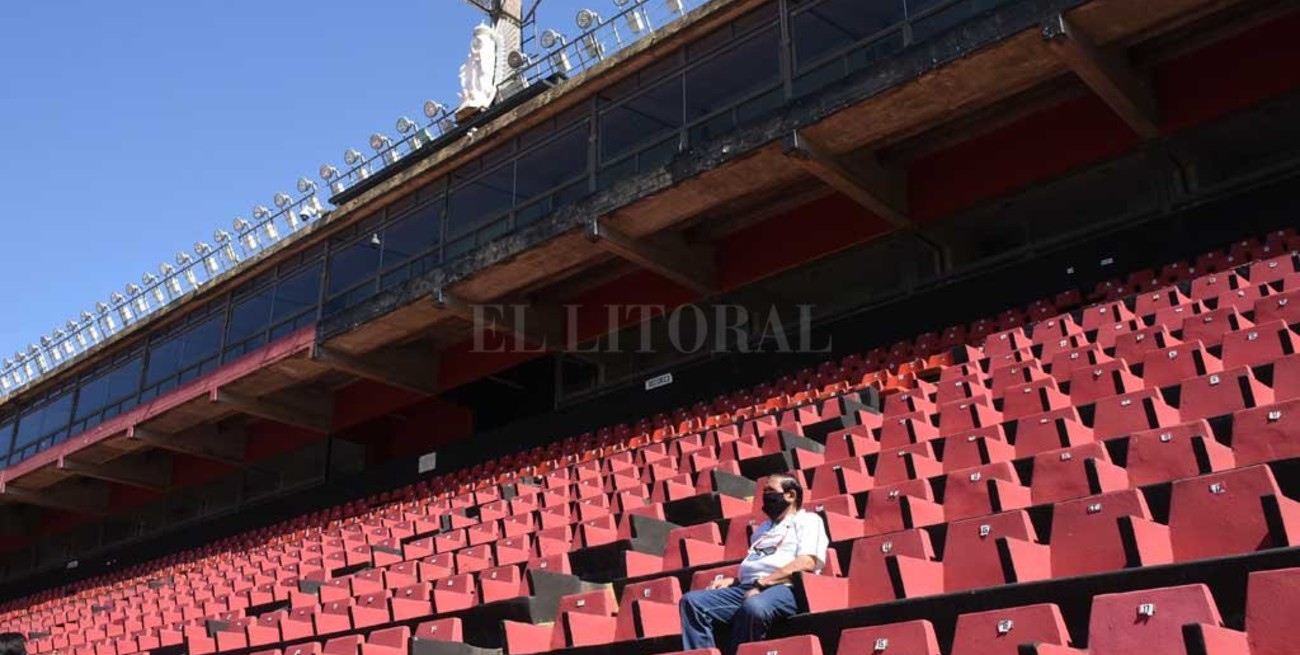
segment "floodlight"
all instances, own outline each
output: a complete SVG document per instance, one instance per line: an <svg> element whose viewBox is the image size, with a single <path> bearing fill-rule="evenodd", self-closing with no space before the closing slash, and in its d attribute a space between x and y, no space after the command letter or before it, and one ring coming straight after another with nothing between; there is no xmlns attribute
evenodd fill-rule
<svg viewBox="0 0 1300 655"><path fill-rule="evenodd" d="M127 298L121 293L115 292L110 295L110 302L115 305L119 315L122 320L124 325L132 321L133 315L130 307L127 303Z"/></svg>
<svg viewBox="0 0 1300 655"><path fill-rule="evenodd" d="M164 261L159 267L160 274L164 280L164 286L166 286L168 292L173 298L181 295L183 291L179 281L175 276L175 267Z"/></svg>
<svg viewBox="0 0 1300 655"><path fill-rule="evenodd" d="M683 0L666 0L667 5L670 10L674 13L680 14L684 12L684 4Z"/></svg>
<svg viewBox="0 0 1300 655"><path fill-rule="evenodd" d="M194 261L192 256L184 251L178 251L175 256L176 263L181 267L181 272L192 288L198 288L201 283L199 281L192 265Z"/></svg>
<svg viewBox="0 0 1300 655"><path fill-rule="evenodd" d="M325 164L320 167L319 173L321 178L329 182L331 193L335 195L341 194L346 188L339 172L337 168L329 164Z"/></svg>
<svg viewBox="0 0 1300 655"><path fill-rule="evenodd" d="M231 234L224 230L219 229L214 232L214 239L226 260L232 265L239 263L239 257L234 248L233 241Z"/></svg>
<svg viewBox="0 0 1300 655"><path fill-rule="evenodd" d="M552 49L558 45L562 46L566 44L565 37L559 32L553 29L547 29L542 34L540 38L540 44L545 49Z"/></svg>
<svg viewBox="0 0 1300 655"><path fill-rule="evenodd" d="M405 135L409 135L409 146L411 153L422 147L431 137L427 131L420 128L418 124L403 115L396 122L396 128L399 133Z"/></svg>
<svg viewBox="0 0 1300 655"><path fill-rule="evenodd" d="M42 336L40 339L40 344L43 349L49 353L56 364L61 362L63 358L61 350L54 347L54 342L52 338L48 336Z"/></svg>
<svg viewBox="0 0 1300 655"><path fill-rule="evenodd" d="M282 192L279 192L274 195L273 201L276 207L282 210L294 203L293 202L293 198L287 194Z"/></svg>
<svg viewBox="0 0 1300 655"><path fill-rule="evenodd" d="M56 343L56 347L63 352L65 356L72 356L76 352L71 340L68 336L68 332L61 328L56 328L53 332L52 336Z"/></svg>
<svg viewBox="0 0 1300 655"><path fill-rule="evenodd" d="M358 177L363 180L369 177L370 173L369 168L364 166L365 158L360 152L352 148L345 150L344 158L345 164L354 170Z"/></svg>
<svg viewBox="0 0 1300 655"><path fill-rule="evenodd" d="M578 28L585 31L590 29L601 21L600 16L595 12L585 8L579 10L576 15L575 20Z"/></svg>
<svg viewBox="0 0 1300 655"><path fill-rule="evenodd" d="M239 234L239 242L249 253L257 249L257 232L253 230L253 224L243 217L239 216L229 225L235 229L235 234Z"/></svg>
<svg viewBox="0 0 1300 655"><path fill-rule="evenodd" d="M83 349L87 347L86 339L86 335L89 335L89 340L93 342L98 342L101 338L94 321L94 316L88 311L83 311L80 316L82 322L86 327L78 332L78 343ZM70 328L76 325L69 321Z"/></svg>
<svg viewBox="0 0 1300 655"><path fill-rule="evenodd" d="M214 277L220 273L220 264L217 260L215 252L211 245L201 241L197 241L194 246L195 254L201 258L210 278Z"/></svg>
<svg viewBox="0 0 1300 655"><path fill-rule="evenodd" d="M41 373L47 372L49 367L43 352L36 344L29 344L29 351L30 359L35 362Z"/></svg>
<svg viewBox="0 0 1300 655"><path fill-rule="evenodd" d="M296 187L300 194L306 195L315 194L317 190L317 186L315 182L305 176L301 176L297 182Z"/></svg>
<svg viewBox="0 0 1300 655"><path fill-rule="evenodd" d="M144 291L136 282L131 282L126 285L126 294L128 298L131 298L131 302L135 304L135 310L136 316L143 316L149 313L149 297L144 295Z"/></svg>
<svg viewBox="0 0 1300 655"><path fill-rule="evenodd" d="M266 235L271 241L277 241L280 237L273 220L269 220L272 215L269 209L261 205L256 205L252 211L253 219L263 224Z"/></svg>
<svg viewBox="0 0 1300 655"><path fill-rule="evenodd" d="M382 240L377 232L372 234L372 236L370 239L370 245L377 247L382 247Z"/></svg>
<svg viewBox="0 0 1300 655"><path fill-rule="evenodd" d="M423 112L425 116L431 120L435 120L447 112L446 108L442 103L431 100L423 104Z"/></svg>
<svg viewBox="0 0 1300 655"><path fill-rule="evenodd" d="M391 148L392 143L390 138L381 133L373 133L369 139L369 144L371 148L377 152L382 152L382 157L388 166L396 163L400 156L395 150Z"/></svg>
<svg viewBox="0 0 1300 655"><path fill-rule="evenodd" d="M521 69L525 68L531 64L531 60L527 54L519 50L511 50L507 56L507 63L510 68L517 71Z"/></svg>
<svg viewBox="0 0 1300 655"><path fill-rule="evenodd" d="M150 272L145 272L141 278L143 284L151 292L159 306L167 304L167 299L162 287L159 277Z"/></svg>

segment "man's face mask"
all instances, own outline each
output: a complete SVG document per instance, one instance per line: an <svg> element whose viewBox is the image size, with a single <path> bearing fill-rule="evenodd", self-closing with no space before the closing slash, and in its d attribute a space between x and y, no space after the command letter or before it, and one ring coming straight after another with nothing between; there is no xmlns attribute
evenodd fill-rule
<svg viewBox="0 0 1300 655"><path fill-rule="evenodd" d="M768 490L763 493L762 512L774 521L789 508L790 503L785 497L784 493Z"/></svg>

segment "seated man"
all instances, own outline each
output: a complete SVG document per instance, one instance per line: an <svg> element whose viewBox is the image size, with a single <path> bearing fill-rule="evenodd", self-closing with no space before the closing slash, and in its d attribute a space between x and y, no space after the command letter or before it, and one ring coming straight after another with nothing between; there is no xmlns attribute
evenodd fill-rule
<svg viewBox="0 0 1300 655"><path fill-rule="evenodd" d="M747 556L739 565L738 577L715 580L708 589L690 592L683 596L680 606L684 650L715 648L714 628L727 622L731 625L730 654L741 644L762 640L775 620L793 615L796 611L796 604L790 583L793 575L799 572L819 572L826 561L828 539L822 519L816 513L802 511L803 489L793 476L776 474L769 477L767 486L762 489L763 511L769 518L755 530Z"/></svg>

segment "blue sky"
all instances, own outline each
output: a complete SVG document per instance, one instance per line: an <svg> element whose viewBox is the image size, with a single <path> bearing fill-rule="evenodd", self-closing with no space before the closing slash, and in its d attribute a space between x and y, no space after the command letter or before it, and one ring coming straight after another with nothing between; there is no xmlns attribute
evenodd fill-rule
<svg viewBox="0 0 1300 655"><path fill-rule="evenodd" d="M125 0L16 1L0 3L0 244L0 290L5 301L0 313L0 356L7 357L124 286L221 228L281 190L293 193L295 180L329 161L342 168L342 154L348 146L368 152L365 141L374 130L392 134L399 115L419 118L426 99L454 103L458 89L457 72L480 14L461 0ZM539 23L573 33L573 16L582 0L543 0ZM613 14L612 0L589 0L594 9Z"/></svg>

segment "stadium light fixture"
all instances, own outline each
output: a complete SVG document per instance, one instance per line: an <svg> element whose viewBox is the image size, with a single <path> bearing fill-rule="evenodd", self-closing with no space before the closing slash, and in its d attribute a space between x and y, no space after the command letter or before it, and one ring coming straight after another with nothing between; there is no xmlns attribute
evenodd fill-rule
<svg viewBox="0 0 1300 655"><path fill-rule="evenodd" d="M84 328L79 328L78 337L78 343L84 349L88 347L87 341L93 343L97 343L101 340L101 336L95 323L93 314L88 311L83 311L80 316ZM70 329L76 325L73 322L69 321Z"/></svg>
<svg viewBox="0 0 1300 655"><path fill-rule="evenodd" d="M278 230L273 221L271 211L266 207L262 205L258 205L253 208L252 213L254 220L263 224L264 231L268 239L273 242L278 241L280 237Z"/></svg>
<svg viewBox="0 0 1300 655"><path fill-rule="evenodd" d="M106 336L116 332L118 328L116 321L110 312L107 304L99 300L95 306L96 312L101 318L105 329L104 333Z"/></svg>
<svg viewBox="0 0 1300 655"><path fill-rule="evenodd" d="M40 336L40 344L42 349L50 354L51 358L55 364L61 363L63 358L61 350L55 347L55 341L49 336Z"/></svg>
<svg viewBox="0 0 1300 655"><path fill-rule="evenodd" d="M571 64L566 51L567 41L563 34L553 29L546 29L540 37L540 42L543 48L547 50L556 49L549 57L552 67L557 74L567 75L571 69Z"/></svg>
<svg viewBox="0 0 1300 655"><path fill-rule="evenodd" d="M323 164L319 170L320 177L328 183L332 194L337 195L342 193L346 188L341 178L339 170L331 164Z"/></svg>
<svg viewBox="0 0 1300 655"><path fill-rule="evenodd" d="M348 148L344 154L344 158L345 164L355 171L359 178L363 180L369 177L370 171L368 167L364 165L365 159L361 152L353 148Z"/></svg>
<svg viewBox="0 0 1300 655"><path fill-rule="evenodd" d="M215 249L208 243L201 241L197 241L194 245L195 254L200 257L207 272L210 279L220 273L221 269L220 263L217 258Z"/></svg>
<svg viewBox="0 0 1300 655"><path fill-rule="evenodd" d="M683 0L665 0L670 11L677 14L683 14L685 9Z"/></svg>
<svg viewBox="0 0 1300 655"><path fill-rule="evenodd" d="M313 206L315 216L323 213L323 208L317 195L318 187L314 181L302 175L297 182L296 187L300 194L305 197L304 204Z"/></svg>
<svg viewBox="0 0 1300 655"><path fill-rule="evenodd" d="M42 374L48 372L49 366L47 359L45 358L44 353L36 344L29 344L29 359L35 362L37 367Z"/></svg>
<svg viewBox="0 0 1300 655"><path fill-rule="evenodd" d="M150 308L148 304L148 299L143 293L143 289L138 285L134 283L128 283L125 289L126 295L130 298L135 307L136 314L141 317L148 313Z"/></svg>
<svg viewBox="0 0 1300 655"><path fill-rule="evenodd" d="M222 255L231 266L237 264L240 260L239 256L234 247L234 241L230 233L221 229L214 230L213 238Z"/></svg>
<svg viewBox="0 0 1300 655"><path fill-rule="evenodd" d="M159 284L160 278L151 272L146 271L141 277L141 280L146 289L148 289L160 307L166 304L167 300L162 284Z"/></svg>
<svg viewBox="0 0 1300 655"><path fill-rule="evenodd" d="M294 202L293 198L286 193L280 192L274 195L273 200L276 207L283 212L288 223L291 229L296 232L301 227L301 223L297 213L292 210L292 206Z"/></svg>
<svg viewBox="0 0 1300 655"><path fill-rule="evenodd" d="M437 124L440 132L444 134L455 129L456 124L445 105L436 101L430 100L425 103L423 107L423 111L426 117Z"/></svg>
<svg viewBox="0 0 1300 655"><path fill-rule="evenodd" d="M369 146L378 153L382 153L382 158L386 163L386 165L393 165L400 159L400 155L392 147L391 139L382 133L373 133L369 139Z"/></svg>
<svg viewBox="0 0 1300 655"><path fill-rule="evenodd" d="M191 288L198 288L201 284L196 275L193 265L194 261L192 256L188 253L184 251L178 251L175 256L175 260L187 282L190 284Z"/></svg>
<svg viewBox="0 0 1300 655"><path fill-rule="evenodd" d="M627 12L625 16L625 20L632 33L636 34L640 34L646 29L647 25L646 17L644 16L640 7L634 7L632 10ZM631 0L613 0L614 4L621 8L626 7Z"/></svg>
<svg viewBox="0 0 1300 655"><path fill-rule="evenodd" d="M57 347L64 352L65 357L71 357L76 351L70 338L68 338L68 332L61 328L56 328L53 333L53 337L57 344Z"/></svg>
<svg viewBox="0 0 1300 655"><path fill-rule="evenodd" d="M580 9L575 17L575 21L578 28L586 32L581 38L584 50L591 59L603 59L604 53L604 46L593 30L601 21L600 16L594 11L587 9Z"/></svg>
<svg viewBox="0 0 1300 655"><path fill-rule="evenodd" d="M127 298L120 292L115 292L110 295L110 301L115 307L122 321L123 325L129 324L134 318L131 308L127 302Z"/></svg>
<svg viewBox="0 0 1300 655"><path fill-rule="evenodd" d="M403 115L397 119L395 127L399 133L409 137L409 141L408 145L410 152L414 152L431 140L431 136L426 129L422 129L418 124Z"/></svg>
<svg viewBox="0 0 1300 655"><path fill-rule="evenodd" d="M250 222L242 217L236 217L232 223L232 227L239 236L239 241L247 253L251 253L259 248L260 243L257 240L256 232Z"/></svg>
<svg viewBox="0 0 1300 655"><path fill-rule="evenodd" d="M182 287L175 274L176 270L170 263L164 262L159 265L159 271L161 276L164 280L164 285L167 289L168 293L174 298L182 295L183 291Z"/></svg>

